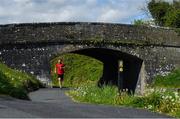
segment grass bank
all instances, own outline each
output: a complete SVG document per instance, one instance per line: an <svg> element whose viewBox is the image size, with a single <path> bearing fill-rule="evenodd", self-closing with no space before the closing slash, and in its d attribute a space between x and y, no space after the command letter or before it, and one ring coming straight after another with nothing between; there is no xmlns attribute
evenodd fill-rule
<svg viewBox="0 0 180 119"><path fill-rule="evenodd" d="M156 76L156 77L154 81L151 86L154 87L160 87L164 88L162 87L167 88L179 88L180 90L180 69L177 69L173 71L172 72L165 76L161 76L161 75Z"/></svg>
<svg viewBox="0 0 180 119"><path fill-rule="evenodd" d="M42 86L40 82L33 76L29 74L19 71L9 68L9 67L2 63L0 63L0 94L3 95L9 95L16 98L23 99L29 99L28 96L28 92L35 90Z"/></svg>

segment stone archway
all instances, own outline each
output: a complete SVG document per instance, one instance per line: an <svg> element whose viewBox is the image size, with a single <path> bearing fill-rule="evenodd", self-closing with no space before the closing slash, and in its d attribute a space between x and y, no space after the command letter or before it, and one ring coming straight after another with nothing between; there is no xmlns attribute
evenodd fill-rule
<svg viewBox="0 0 180 119"><path fill-rule="evenodd" d="M142 76L140 76L141 68L143 61L137 57L117 50L108 49L104 48L89 48L85 49L82 49L70 52L73 53L75 53L83 55L86 55L97 59L103 62L103 73L102 77L99 81L99 86L104 85L102 84L108 85L108 84L120 86L118 84L119 67L118 63L120 59L121 60L123 61L123 77L122 79L120 88L123 89L128 89L129 92L131 92L135 93L138 81L141 80Z"/></svg>

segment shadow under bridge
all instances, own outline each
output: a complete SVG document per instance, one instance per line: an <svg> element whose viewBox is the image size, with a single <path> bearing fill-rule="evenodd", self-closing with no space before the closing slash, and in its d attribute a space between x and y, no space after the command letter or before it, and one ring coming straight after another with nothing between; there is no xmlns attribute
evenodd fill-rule
<svg viewBox="0 0 180 119"><path fill-rule="evenodd" d="M109 49L103 48L88 48L90 49L85 49L77 50L70 53L74 53L89 56L101 61L102 63L103 61L103 74L101 78L98 83L99 86L111 84L109 85L115 85L119 87L119 89L123 90L124 89L128 89L129 92L135 92L136 86L138 81L141 68L143 60L142 60L135 56L116 50ZM120 68L124 70L120 71ZM121 65L123 66L120 66Z"/></svg>

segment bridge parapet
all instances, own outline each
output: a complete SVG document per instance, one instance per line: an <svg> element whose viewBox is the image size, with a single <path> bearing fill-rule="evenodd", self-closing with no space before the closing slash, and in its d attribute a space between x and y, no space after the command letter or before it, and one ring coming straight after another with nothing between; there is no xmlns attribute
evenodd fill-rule
<svg viewBox="0 0 180 119"><path fill-rule="evenodd" d="M88 23L74 22L76 23L70 22L62 22L58 23L40 23L16 24L0 25L0 45L11 44L15 44L48 43L54 43L87 44L93 44L97 45L102 44L125 45L129 45L152 46L150 45L157 46L162 46L179 47L180 45L180 36L173 29L153 28L154 27L137 26L120 24L98 23Z"/></svg>

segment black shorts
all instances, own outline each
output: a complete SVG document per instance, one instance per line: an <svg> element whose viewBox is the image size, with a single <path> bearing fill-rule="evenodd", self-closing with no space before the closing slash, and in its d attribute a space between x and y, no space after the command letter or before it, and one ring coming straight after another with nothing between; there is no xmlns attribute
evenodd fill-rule
<svg viewBox="0 0 180 119"><path fill-rule="evenodd" d="M64 74L58 74L58 79L59 77L61 81L62 80L64 79Z"/></svg>

